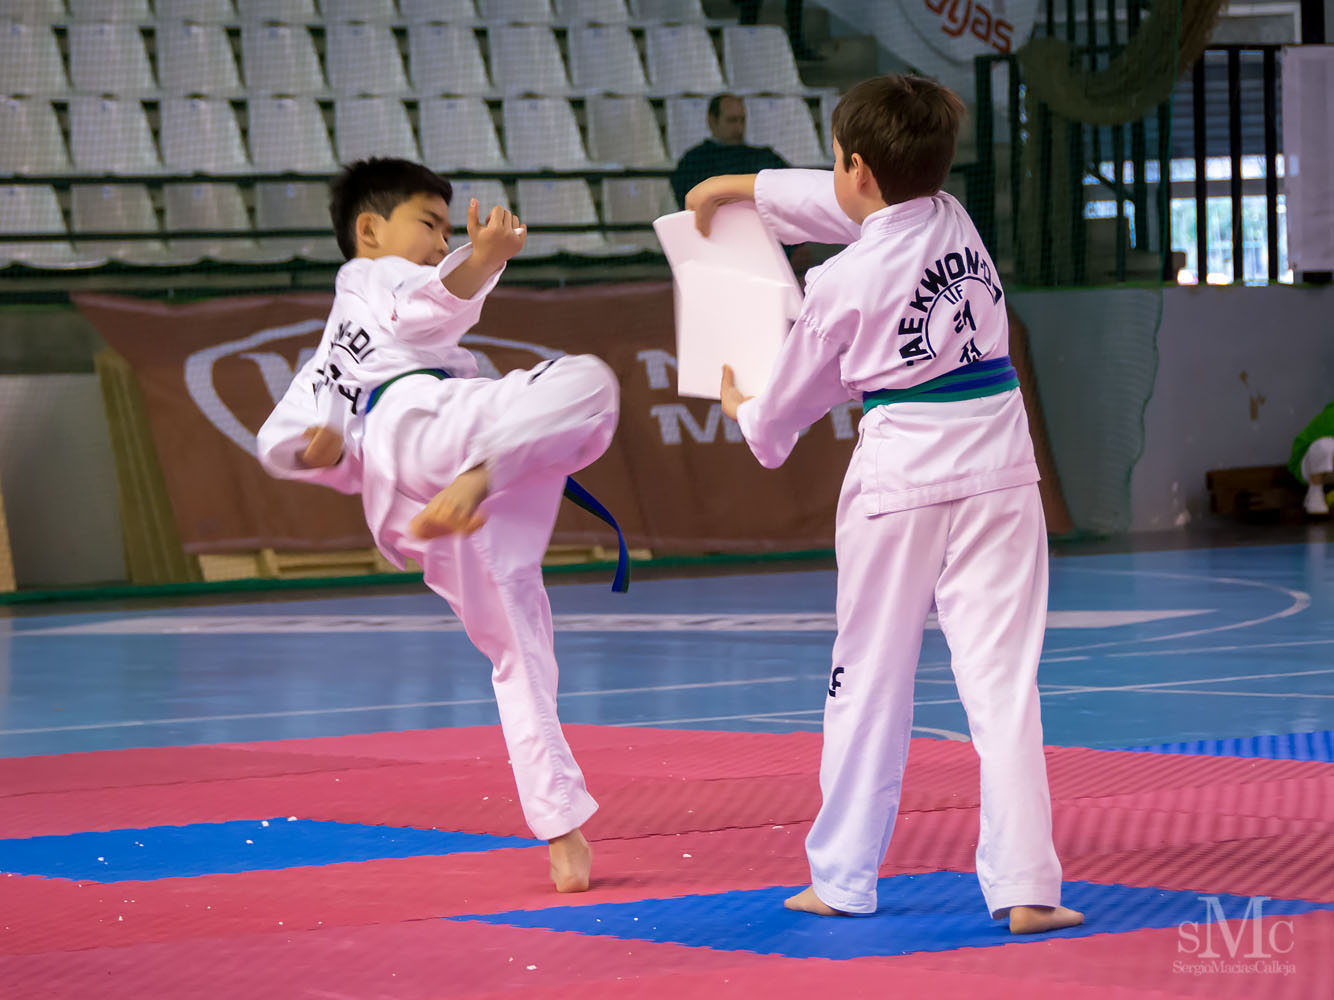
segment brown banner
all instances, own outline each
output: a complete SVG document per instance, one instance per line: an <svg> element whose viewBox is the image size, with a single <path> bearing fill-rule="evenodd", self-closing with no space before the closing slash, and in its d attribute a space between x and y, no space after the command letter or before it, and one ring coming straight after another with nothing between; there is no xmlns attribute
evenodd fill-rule
<svg viewBox="0 0 1334 1000"><path fill-rule="evenodd" d="M554 290L496 290L480 322L463 343L477 354L485 372L531 366L556 352L597 354L614 367L622 386L620 430L607 454L578 477L617 515L631 545L669 551L778 551L832 546L835 501L854 441L857 407L843 407L808 430L784 468L771 471L760 468L717 403L676 396L671 286L657 283ZM272 480L254 459L254 435L307 352L316 346L332 299L326 295L288 295L217 300L177 306L92 294L76 296L77 305L114 349L130 361L142 388L152 432L185 548L195 554L256 549L327 549L369 545L358 499L317 487ZM552 541L559 543L614 543L602 523L567 503Z"/></svg>

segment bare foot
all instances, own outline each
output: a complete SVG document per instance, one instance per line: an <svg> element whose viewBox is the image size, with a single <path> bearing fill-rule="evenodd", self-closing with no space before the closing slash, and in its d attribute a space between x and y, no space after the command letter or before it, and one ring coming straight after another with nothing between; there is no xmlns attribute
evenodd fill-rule
<svg viewBox="0 0 1334 1000"><path fill-rule="evenodd" d="M489 474L482 464L462 473L435 496L411 522L410 530L418 538L429 539L452 533L472 534L486 522L486 516L477 509L489 493Z"/></svg>
<svg viewBox="0 0 1334 1000"><path fill-rule="evenodd" d="M1015 906L1010 909L1009 920L1011 933L1018 934L1041 933L1081 925L1084 920L1083 914L1065 907L1029 906Z"/></svg>
<svg viewBox="0 0 1334 1000"><path fill-rule="evenodd" d="M785 900L785 907L794 911L805 912L823 916L840 916L847 915L840 911L836 910L824 903L816 894L813 887L809 887L800 893Z"/></svg>
<svg viewBox="0 0 1334 1000"><path fill-rule="evenodd" d="M567 893L588 891L590 883L592 849L578 828L569 833L548 841L549 846L551 878L558 892Z"/></svg>

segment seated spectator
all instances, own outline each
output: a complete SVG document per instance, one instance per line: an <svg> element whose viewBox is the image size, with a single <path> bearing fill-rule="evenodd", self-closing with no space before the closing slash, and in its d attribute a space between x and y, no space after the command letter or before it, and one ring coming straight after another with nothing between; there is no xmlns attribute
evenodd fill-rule
<svg viewBox="0 0 1334 1000"><path fill-rule="evenodd" d="M711 99L707 111L707 123L712 137L685 152L670 178L678 204L684 207L686 193L697 184L713 176L732 174L752 174L764 169L788 167L787 163L770 147L753 147L745 144L746 111L743 99L731 94L721 94Z"/></svg>

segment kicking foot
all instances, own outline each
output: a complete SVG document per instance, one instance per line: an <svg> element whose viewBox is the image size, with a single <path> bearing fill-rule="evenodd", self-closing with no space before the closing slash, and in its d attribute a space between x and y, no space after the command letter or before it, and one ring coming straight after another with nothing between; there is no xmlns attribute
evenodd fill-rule
<svg viewBox="0 0 1334 1000"><path fill-rule="evenodd" d="M785 900L784 906L790 910L809 913L822 916L841 916L846 914L830 907L819 898L811 886L800 893Z"/></svg>
<svg viewBox="0 0 1334 1000"><path fill-rule="evenodd" d="M1010 931L1015 934L1028 934L1046 932L1081 925L1084 920L1083 914L1065 907L1029 906L1015 906L1009 910Z"/></svg>
<svg viewBox="0 0 1334 1000"><path fill-rule="evenodd" d="M479 465L462 473L435 496L411 522L410 529L417 538L428 539L454 533L470 534L478 530L486 522L486 517L478 508L489 492L489 475L484 465Z"/></svg>
<svg viewBox="0 0 1334 1000"><path fill-rule="evenodd" d="M587 891L590 885L592 852L590 846L578 828L569 833L548 841L549 846L551 878L558 892L567 893Z"/></svg>

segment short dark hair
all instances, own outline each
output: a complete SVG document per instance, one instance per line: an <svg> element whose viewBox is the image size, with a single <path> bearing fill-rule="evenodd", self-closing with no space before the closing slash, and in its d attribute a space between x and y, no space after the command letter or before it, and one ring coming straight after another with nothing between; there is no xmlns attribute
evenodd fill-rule
<svg viewBox="0 0 1334 1000"><path fill-rule="evenodd" d="M722 104L725 100L743 100L738 95L731 93L723 93L714 96L710 101L707 107L707 117L716 119L720 116Z"/></svg>
<svg viewBox="0 0 1334 1000"><path fill-rule="evenodd" d="M883 200L889 205L937 193L943 185L953 160L958 135L966 110L960 96L942 84L922 77L892 74L869 79L851 88L835 107L832 118L832 131L842 150L843 167L850 167L852 154L857 153L872 171Z"/></svg>
<svg viewBox="0 0 1334 1000"><path fill-rule="evenodd" d="M388 218L397 206L419 194L439 195L448 205L452 198L452 184L423 165L408 160L393 158L370 158L346 165L331 184L329 210L338 245L345 258L350 260L357 255L356 220L361 213L369 211Z"/></svg>

